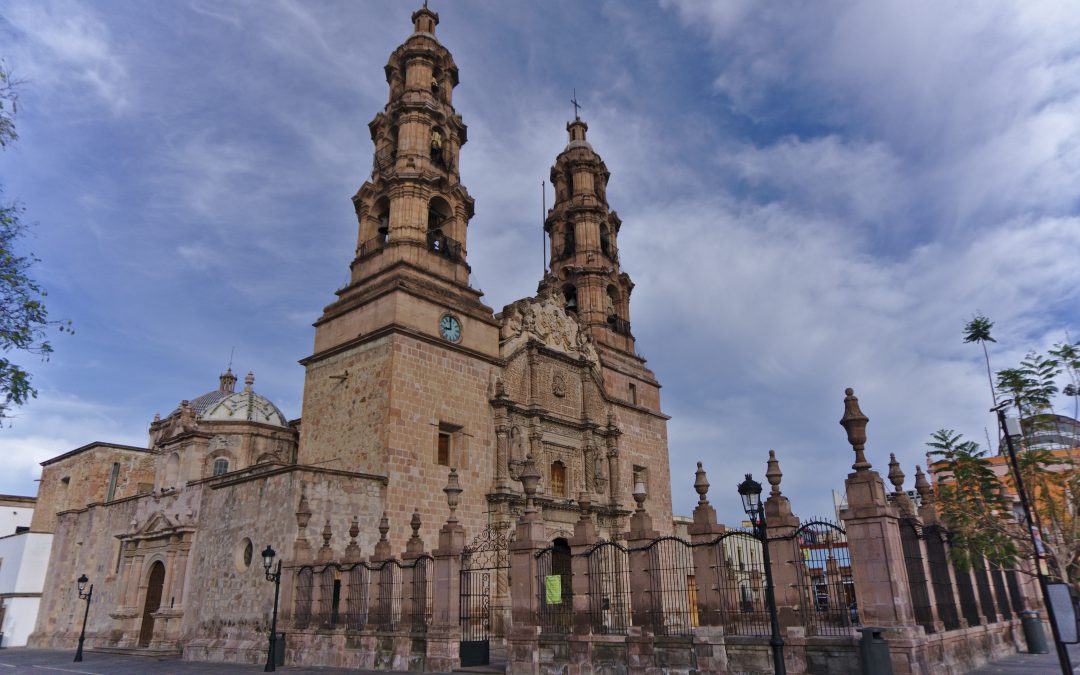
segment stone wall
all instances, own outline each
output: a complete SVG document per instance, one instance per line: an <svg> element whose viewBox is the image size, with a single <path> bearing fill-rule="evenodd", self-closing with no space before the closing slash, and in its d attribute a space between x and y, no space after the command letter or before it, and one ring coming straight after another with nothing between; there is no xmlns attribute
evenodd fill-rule
<svg viewBox="0 0 1080 675"><path fill-rule="evenodd" d="M83 508L91 503L103 503L107 498L113 464L118 462L119 468L113 499L119 499L150 491L154 482L156 456L146 449L102 443L93 443L43 463L42 474L38 490L37 503L31 524L31 532L53 532L56 525L56 514L61 511Z"/></svg>

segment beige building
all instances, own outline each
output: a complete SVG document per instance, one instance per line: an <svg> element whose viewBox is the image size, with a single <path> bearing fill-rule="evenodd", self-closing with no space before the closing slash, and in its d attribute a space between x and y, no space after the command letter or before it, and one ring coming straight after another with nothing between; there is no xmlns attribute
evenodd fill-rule
<svg viewBox="0 0 1080 675"><path fill-rule="evenodd" d="M375 152L372 173L353 198L359 226L350 282L316 320L313 351L306 356L302 419L288 421L271 402L254 391L251 373L240 391L231 370L221 376L217 387L151 422L147 448L95 442L45 462L32 530L55 533L47 585L32 645L74 646L82 615L73 580L84 572L96 586L87 632L89 645L185 651L188 657L258 660L263 652L272 596L258 554L269 543L288 561L314 554L305 537L322 535L321 560L347 555L347 532L364 556L372 555L380 517L387 516L390 550L404 551L414 513L420 517L419 535L432 548L449 511L442 489L454 467L464 490L457 513L469 539L506 542L525 503L517 477L530 454L541 472L538 500L551 541L570 537L583 500L591 504L601 536L617 540L626 532L636 483L648 490L647 509L656 524L672 524L666 424L656 379L636 351L630 323L632 280L620 268L618 238L622 223L607 201L608 168L586 139L587 125L580 118L568 123L569 141L550 170L557 197L545 220L551 264L534 295L494 312L469 283L468 230L474 200L460 180L458 164L468 130L452 103L459 72L450 53L435 37L438 15L424 7L413 14L414 32L392 54L385 68L390 100L369 124Z"/></svg>

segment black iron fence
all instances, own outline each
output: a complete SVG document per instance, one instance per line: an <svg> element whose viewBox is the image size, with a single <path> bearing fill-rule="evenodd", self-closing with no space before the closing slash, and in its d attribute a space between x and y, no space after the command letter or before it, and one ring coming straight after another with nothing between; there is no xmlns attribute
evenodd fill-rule
<svg viewBox="0 0 1080 675"><path fill-rule="evenodd" d="M797 584L799 588L804 622L809 635L851 635L853 626L860 625L852 573L852 564L845 530L837 524L824 519L814 519L803 524L794 532L794 542L796 546Z"/></svg>
<svg viewBox="0 0 1080 675"><path fill-rule="evenodd" d="M541 630L545 633L568 633L572 627L573 605L571 555L568 545L562 544L543 549L536 554L538 575L537 588L540 609L538 619Z"/></svg>
<svg viewBox="0 0 1080 675"><path fill-rule="evenodd" d="M960 628L959 616L946 546L947 538L947 531L937 526L929 526L923 529L931 585L938 616L947 631Z"/></svg>
<svg viewBox="0 0 1080 675"><path fill-rule="evenodd" d="M917 623L922 626L927 633L932 633L935 629L932 607L924 557L922 541L924 534L917 521L905 518L900 521L901 541L908 581L909 592L912 602L914 615Z"/></svg>
<svg viewBox="0 0 1080 675"><path fill-rule="evenodd" d="M594 634L626 634L628 628L631 624L631 609L629 563L628 550L617 542L605 541L595 545L583 554L587 560L588 578L589 620Z"/></svg>
<svg viewBox="0 0 1080 675"><path fill-rule="evenodd" d="M651 587L649 592L651 624L656 635L690 635L693 627L699 625L698 606L698 591L691 547L689 543L677 537L660 537L641 549L648 552L648 570Z"/></svg>
<svg viewBox="0 0 1080 675"><path fill-rule="evenodd" d="M293 614L293 626L299 629L315 626L322 628L346 627L355 630L371 625L387 630L407 628L413 631L424 631L431 622L432 610L432 557L423 555L410 561L389 560L377 563L362 562L350 564L330 563L303 566L296 571Z"/></svg>

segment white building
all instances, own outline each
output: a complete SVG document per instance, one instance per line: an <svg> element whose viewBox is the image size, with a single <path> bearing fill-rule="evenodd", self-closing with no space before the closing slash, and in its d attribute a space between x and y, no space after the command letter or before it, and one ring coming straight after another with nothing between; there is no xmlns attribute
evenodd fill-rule
<svg viewBox="0 0 1080 675"><path fill-rule="evenodd" d="M29 528L35 502L35 498L0 495L0 633L3 647L24 646L35 625L49 557L53 535L48 533L31 533Z"/></svg>

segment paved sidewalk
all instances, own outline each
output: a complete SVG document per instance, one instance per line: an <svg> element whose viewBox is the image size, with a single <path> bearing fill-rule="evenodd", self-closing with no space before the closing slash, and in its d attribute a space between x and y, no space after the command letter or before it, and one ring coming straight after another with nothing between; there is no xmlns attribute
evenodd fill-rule
<svg viewBox="0 0 1080 675"><path fill-rule="evenodd" d="M972 672L968 675L1061 675L1062 672L1056 652L1046 654L1019 654L997 661ZM1073 667L1073 672L1080 673L1080 646L1072 646L1069 650L1070 657Z"/></svg>
<svg viewBox="0 0 1080 675"><path fill-rule="evenodd" d="M263 665L248 665L183 661L179 657L139 656L85 651L83 662L73 663L74 651L46 650L20 648L0 649L0 675L27 673L46 675L50 673L77 673L87 675L213 675L220 673L263 673ZM365 671L330 668L307 668L284 666L278 668L278 672L293 674L330 675L386 674L386 671Z"/></svg>

